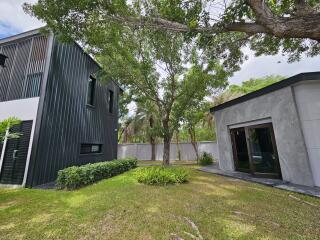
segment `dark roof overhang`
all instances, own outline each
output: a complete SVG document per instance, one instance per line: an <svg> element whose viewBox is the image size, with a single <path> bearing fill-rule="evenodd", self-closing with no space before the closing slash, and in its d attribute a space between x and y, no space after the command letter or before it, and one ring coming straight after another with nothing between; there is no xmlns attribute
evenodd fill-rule
<svg viewBox="0 0 320 240"><path fill-rule="evenodd" d="M268 86L258 90L242 96L229 101L219 105L210 108L210 112L213 113L215 112L223 109L249 100L258 97L275 91L289 86L297 83L302 81L319 80L320 82L320 72L307 72L305 73L301 73L288 78Z"/></svg>

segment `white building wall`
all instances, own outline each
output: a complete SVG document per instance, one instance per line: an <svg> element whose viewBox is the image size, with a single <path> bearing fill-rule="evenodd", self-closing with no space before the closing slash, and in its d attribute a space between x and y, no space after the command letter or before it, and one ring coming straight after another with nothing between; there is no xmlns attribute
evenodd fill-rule
<svg viewBox="0 0 320 240"><path fill-rule="evenodd" d="M301 83L295 86L294 89L296 101L297 106L301 122L303 132L308 153L311 168L313 175L314 181L316 186L320 186L320 81L315 81L313 82L307 82Z"/></svg>
<svg viewBox="0 0 320 240"><path fill-rule="evenodd" d="M23 187L25 184L30 160L32 145L34 134L36 124L37 110L38 112L39 97L35 97L33 98L21 99L3 102L0 102L0 121L4 120L10 117L15 117L22 121L32 120L33 122L32 126L30 139L29 144L29 148L26 163L26 165L24 177L22 185ZM0 154L1 154L0 159L0 172L3 160L5 149L3 149L3 150ZM5 143L4 146L5 148Z"/></svg>
<svg viewBox="0 0 320 240"><path fill-rule="evenodd" d="M299 119L299 115L294 98L294 91L292 87L286 87L234 105L215 112L216 127L219 151L219 165L221 169L228 171L234 171L235 169L232 148L232 144L230 136L230 127L241 124L248 125L252 122L262 121L267 119L272 122L275 136L279 159L280 166L283 180L296 184L314 186L314 181L308 157L308 153L305 142L303 133Z"/></svg>

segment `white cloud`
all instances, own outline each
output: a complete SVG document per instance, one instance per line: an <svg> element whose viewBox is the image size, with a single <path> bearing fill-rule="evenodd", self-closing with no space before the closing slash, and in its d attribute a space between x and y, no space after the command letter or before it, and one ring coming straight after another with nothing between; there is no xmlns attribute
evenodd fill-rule
<svg viewBox="0 0 320 240"><path fill-rule="evenodd" d="M28 15L23 11L22 6L23 2L33 3L38 0L0 0L0 35L3 36L10 36L10 35L30 30L37 28L46 24L40 21L35 18Z"/></svg>
<svg viewBox="0 0 320 240"><path fill-rule="evenodd" d="M234 84L238 84L242 82L251 78L263 77L267 75L282 75L288 77L300 73L305 72L320 71L320 57L308 58L310 57L303 56L301 61L292 63L287 63L287 57L280 54L273 56L265 56L255 57L252 51L245 49L246 54L249 56L249 60L248 60L241 66L241 70L239 72L235 73L233 77L229 79L230 83Z"/></svg>

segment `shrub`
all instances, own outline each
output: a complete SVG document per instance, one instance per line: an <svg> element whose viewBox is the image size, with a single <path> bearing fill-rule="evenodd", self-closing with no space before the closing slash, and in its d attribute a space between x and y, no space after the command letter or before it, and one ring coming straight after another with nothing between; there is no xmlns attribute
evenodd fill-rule
<svg viewBox="0 0 320 240"><path fill-rule="evenodd" d="M58 189L65 189L69 190L76 189L83 186L88 185L103 179L118 175L124 172L134 168L137 166L137 159L133 158L128 158L126 159L116 160L83 165L81 166L75 166L69 167L59 171L58 176L56 181L56 185Z"/></svg>
<svg viewBox="0 0 320 240"><path fill-rule="evenodd" d="M213 164L213 159L212 155L206 152L203 152L203 153L200 158L199 164L203 166L209 165Z"/></svg>
<svg viewBox="0 0 320 240"><path fill-rule="evenodd" d="M179 184L187 182L189 177L189 172L185 169L183 168L169 167L153 166L155 167L146 167L140 168L135 172L138 182L150 185L162 185L175 184Z"/></svg>

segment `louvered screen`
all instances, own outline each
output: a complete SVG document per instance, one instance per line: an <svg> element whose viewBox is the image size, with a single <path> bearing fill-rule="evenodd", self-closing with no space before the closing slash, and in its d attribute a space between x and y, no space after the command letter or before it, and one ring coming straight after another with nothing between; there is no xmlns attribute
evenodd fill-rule
<svg viewBox="0 0 320 240"><path fill-rule="evenodd" d="M34 97L39 96L45 63L47 50L47 36L33 36L33 37L4 45L0 47L0 53L2 53L8 57L5 64L6 68L0 68L0 101L7 101L16 99Z"/></svg>

